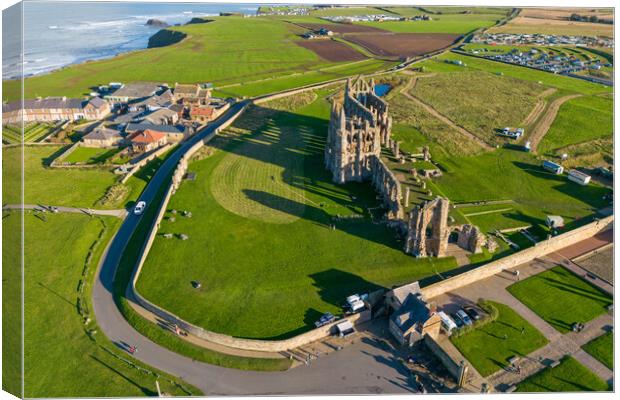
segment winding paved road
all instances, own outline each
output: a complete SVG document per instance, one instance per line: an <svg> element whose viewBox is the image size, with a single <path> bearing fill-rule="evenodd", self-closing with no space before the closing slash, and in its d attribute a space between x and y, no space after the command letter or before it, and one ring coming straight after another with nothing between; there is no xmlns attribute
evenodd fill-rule
<svg viewBox="0 0 620 400"><path fill-rule="evenodd" d="M158 369L179 377L202 390L205 395L296 394L332 394L405 393L411 391L407 384L407 373L389 350L370 340L362 340L340 351L317 360L307 367L298 367L285 372L261 372L227 369L196 361L168 350L149 340L136 331L124 318L117 307L113 297L113 281L123 252L141 218L130 212L104 253L93 289L93 306L99 328L113 343L133 345L139 349L135 356L139 360ZM166 179L176 166L182 155L197 142L215 134L216 129L229 119L246 104L247 100L232 106L228 112L184 143L167 158L147 185L139 199L151 206L161 186L166 183Z"/></svg>

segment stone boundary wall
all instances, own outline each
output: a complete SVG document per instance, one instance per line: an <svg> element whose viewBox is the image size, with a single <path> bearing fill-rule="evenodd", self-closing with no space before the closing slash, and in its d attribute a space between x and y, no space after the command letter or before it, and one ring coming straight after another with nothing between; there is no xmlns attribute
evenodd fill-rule
<svg viewBox="0 0 620 400"><path fill-rule="evenodd" d="M72 145L66 150L52 161L50 164L51 167L67 167L64 165L58 163L63 161L68 155L69 155L73 152L79 147L81 146L81 142L78 141Z"/></svg>
<svg viewBox="0 0 620 400"><path fill-rule="evenodd" d="M155 158L169 150L173 145L170 143L166 143L159 149L154 152L148 156L144 158L137 163L133 165L132 169L127 172L121 179L119 182L122 184L126 183L128 179L132 176L137 172L149 162Z"/></svg>
<svg viewBox="0 0 620 400"><path fill-rule="evenodd" d="M425 335L424 339L424 343L430 350L440 361L444 366L452 377L458 382L461 377L461 370L460 361L465 361L464 357L457 361L445 350L444 350L439 342L434 340L430 335Z"/></svg>
<svg viewBox="0 0 620 400"><path fill-rule="evenodd" d="M551 253L589 238L604 230L610 228L614 220L614 216L612 215L562 234L540 242L535 246L526 249L450 278L444 280L421 289L422 293L426 299L431 299L440 295L468 285L478 281L492 276L503 271L533 260L541 256Z"/></svg>
<svg viewBox="0 0 620 400"><path fill-rule="evenodd" d="M319 89L341 83L346 83L348 78L339 78L318 84L313 84L300 87L300 88L273 93L256 97L252 102L256 104L261 104L270 101L290 96L310 90L314 90Z"/></svg>
<svg viewBox="0 0 620 400"><path fill-rule="evenodd" d="M276 352L290 350L321 339L334 333L338 323L348 320L355 325L371 320L371 310L352 315L324 326L285 340L262 340L237 338L227 335L209 331L185 321L179 317L149 301L138 292L136 285L139 275L154 241L160 224L165 214L169 202L174 192L174 184L171 182L151 228L149 236L143 247L140 258L132 275L130 284L127 288L127 297L147 310L168 322L177 325L182 329L195 336L211 342L229 347L257 351ZM180 174L180 169L184 167L195 152L208 142L218 133L233 123L247 107L247 105L216 129L213 133L197 143L186 152L180 161L174 174Z"/></svg>

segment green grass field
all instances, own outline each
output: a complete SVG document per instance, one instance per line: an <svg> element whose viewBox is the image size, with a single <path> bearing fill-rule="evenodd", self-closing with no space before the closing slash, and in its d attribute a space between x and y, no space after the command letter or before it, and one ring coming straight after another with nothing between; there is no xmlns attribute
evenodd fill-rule
<svg viewBox="0 0 620 400"><path fill-rule="evenodd" d="M607 391L611 390L607 383L572 357L565 357L562 361L560 365L552 369L547 368L527 378L522 382L517 385L517 392L573 392L596 391Z"/></svg>
<svg viewBox="0 0 620 400"><path fill-rule="evenodd" d="M509 365L507 360L515 355L522 357L547 344L547 339L534 327L508 306L500 303L490 302L498 309L499 315L497 319L458 337L451 337L452 342L481 375L485 377Z"/></svg>
<svg viewBox="0 0 620 400"><path fill-rule="evenodd" d="M611 370L613 370L614 359L613 358L614 354L613 347L613 332L609 331L604 334L589 342L582 347L585 351L601 362Z"/></svg>
<svg viewBox="0 0 620 400"><path fill-rule="evenodd" d="M561 89L571 92L586 94L611 93L612 89L606 86L578 79L523 67L487 60L477 57L469 56L453 53L447 53L416 65L418 67L423 65L428 72L439 72L469 70L485 71L495 74L502 73L507 76L537 83L540 82L544 85ZM444 60L460 60L467 64L466 68L450 64L444 62Z"/></svg>
<svg viewBox="0 0 620 400"><path fill-rule="evenodd" d="M570 332L573 322L585 323L607 312L606 307L613 303L610 296L591 284L585 281L565 268L558 266L507 287L508 291L561 333Z"/></svg>
<svg viewBox="0 0 620 400"><path fill-rule="evenodd" d="M30 213L25 213L25 301L24 306L25 324L25 397L104 397L109 396L124 397L156 395L155 378L131 367L118 357L129 359L128 355L121 352L100 333L94 341L87 336L86 329L97 329L93 321L87 327L77 312L80 282L87 279L84 298L90 299L90 283L94 278L94 270L106 243L110 240L120 221L113 218L100 219L74 214L45 215L45 221ZM195 388L186 393L168 382L169 376L163 375L159 380L162 390L177 395L199 394ZM20 213L9 213L3 220L3 230L7 232L19 228ZM94 244L92 260L85 269L86 255ZM12 237L4 235L3 248Z"/></svg>
<svg viewBox="0 0 620 400"><path fill-rule="evenodd" d="M368 209L377 205L374 192L368 184L333 185L330 174L323 168L323 147L329 110L323 91L318 100L293 112L256 108L244 115L227 133L230 137L212 143L220 149L208 158L190 164L189 170L197 173L197 181L186 181L172 199L168 209L193 211L191 220L177 214L175 222L164 218L159 233L187 233L190 240L166 239L160 236L155 241L138 282L138 289L145 297L184 318L207 329L240 337L263 338L283 338L307 331L321 314L327 311L338 314L346 295L407 282L456 267L453 259L416 259L406 255L391 230L382 224L373 224ZM192 289L191 280L201 281L202 289Z"/></svg>
<svg viewBox="0 0 620 400"><path fill-rule="evenodd" d="M401 21L363 22L355 23L360 25L369 26L394 32L405 33L443 33L466 34L481 28L487 28L496 24L502 17L498 14L448 14L444 15L432 15L432 20L428 21Z"/></svg>
<svg viewBox="0 0 620 400"><path fill-rule="evenodd" d="M103 169L61 169L47 167L51 160L59 155L66 148L59 146L26 146L24 163L25 169L25 193L24 204L46 204L60 206L93 207L111 185L115 183L118 178L111 170ZM20 175L20 148L8 148L3 150L3 180L10 183L8 187L19 187ZM150 176L148 165L128 181L129 190L126 197L119 200L115 203L105 205L100 208L122 208L128 200L137 198ZM19 204L19 191L6 190L3 184L3 202L10 204Z"/></svg>
<svg viewBox="0 0 620 400"><path fill-rule="evenodd" d="M291 362L288 358L271 359L267 358L252 358L229 355L217 352L194 345L184 340L167 330L146 320L135 311L125 298L126 288L130 281L137 259L151 227L151 223L163 199L166 187L162 186L155 198L139 223L121 258L114 283L114 298L119 309L127 321L139 332L144 336L170 350L196 360L223 367L246 370L269 371L277 371L289 369Z"/></svg>
<svg viewBox="0 0 620 400"><path fill-rule="evenodd" d="M573 99L568 101L561 106L557 116L546 135L545 135L537 150L543 154L552 153L557 149L602 138L611 138L613 135L613 98L594 96L586 96Z"/></svg>
<svg viewBox="0 0 620 400"><path fill-rule="evenodd" d="M113 156L121 150L117 148L112 149L83 147L78 147L62 161L72 163L97 164L104 163Z"/></svg>
<svg viewBox="0 0 620 400"><path fill-rule="evenodd" d="M498 137L496 130L508 126L522 126L522 123L536 104L537 98L546 88L536 83L479 71L469 71L464 69L459 72L442 73L432 77L420 78L411 93L453 121L489 144L504 143L505 139Z"/></svg>
<svg viewBox="0 0 620 400"><path fill-rule="evenodd" d="M313 52L295 44L299 39L293 26L282 19L266 17L251 18L231 17L215 17L213 22L168 28L189 35L186 39L174 45L128 53L109 59L74 65L52 73L25 79L25 97L30 98L37 96L81 96L88 93L90 87L113 81L129 82L134 81L173 82L213 82L215 87L310 71L338 65L321 59ZM18 98L20 86L18 81L5 81L3 85L5 99L12 100ZM333 76L345 76L351 73L345 68L330 71ZM272 90L269 86L256 85L257 94L263 94ZM285 81L284 88L296 87L299 83L294 79ZM312 78L320 81L321 73Z"/></svg>

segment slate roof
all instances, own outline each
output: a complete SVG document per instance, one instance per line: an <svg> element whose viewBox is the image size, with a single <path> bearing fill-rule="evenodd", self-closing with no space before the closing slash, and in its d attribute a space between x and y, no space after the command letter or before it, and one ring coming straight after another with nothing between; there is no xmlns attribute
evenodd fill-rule
<svg viewBox="0 0 620 400"><path fill-rule="evenodd" d="M47 109L83 109L83 100L75 98L57 97L49 97L42 99L28 99L24 100L24 109L28 110ZM21 102L19 101L8 103L3 103L3 112L9 112L19 110L21 107Z"/></svg>
<svg viewBox="0 0 620 400"><path fill-rule="evenodd" d="M115 97L126 97L135 99L148 97L153 95L160 89L159 85L151 83L130 83L113 92L110 96Z"/></svg>
<svg viewBox="0 0 620 400"><path fill-rule="evenodd" d="M148 123L129 123L125 129L126 132L131 133L138 131L150 130L158 132L166 133L181 134L185 132L185 128L183 126L167 125L159 125Z"/></svg>
<svg viewBox="0 0 620 400"><path fill-rule="evenodd" d="M84 139L97 140L122 139L121 133L116 130L104 127L99 127L101 128L97 128L88 134L84 136Z"/></svg>
<svg viewBox="0 0 620 400"><path fill-rule="evenodd" d="M417 323L424 324L431 316L430 311L427 304L422 297L413 294L409 294L405 301L399 309L393 313L390 319L399 327L402 332L405 332Z"/></svg>
<svg viewBox="0 0 620 400"><path fill-rule="evenodd" d="M102 98L98 97L95 97L88 101L88 103L92 105L96 108L99 108L103 107L106 103Z"/></svg>

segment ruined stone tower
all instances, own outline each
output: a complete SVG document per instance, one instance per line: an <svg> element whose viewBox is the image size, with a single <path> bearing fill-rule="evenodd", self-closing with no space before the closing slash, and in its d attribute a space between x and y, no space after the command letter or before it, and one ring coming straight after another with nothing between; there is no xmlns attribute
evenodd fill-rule
<svg viewBox="0 0 620 400"><path fill-rule="evenodd" d="M430 255L438 257L443 257L446 253L450 232L448 225L449 201L444 198L438 197L433 200L423 205L414 207L410 212L405 246L405 252L418 257L425 257Z"/></svg>
<svg viewBox="0 0 620 400"><path fill-rule="evenodd" d="M350 181L360 181L372 178L372 157L379 157L381 150L381 145L389 142L392 122L388 114L388 106L386 102L374 93L374 79L369 83L359 77L353 84L349 78L345 88L344 101L340 103L333 101L325 151L325 166L333 173L333 181L340 184Z"/></svg>

